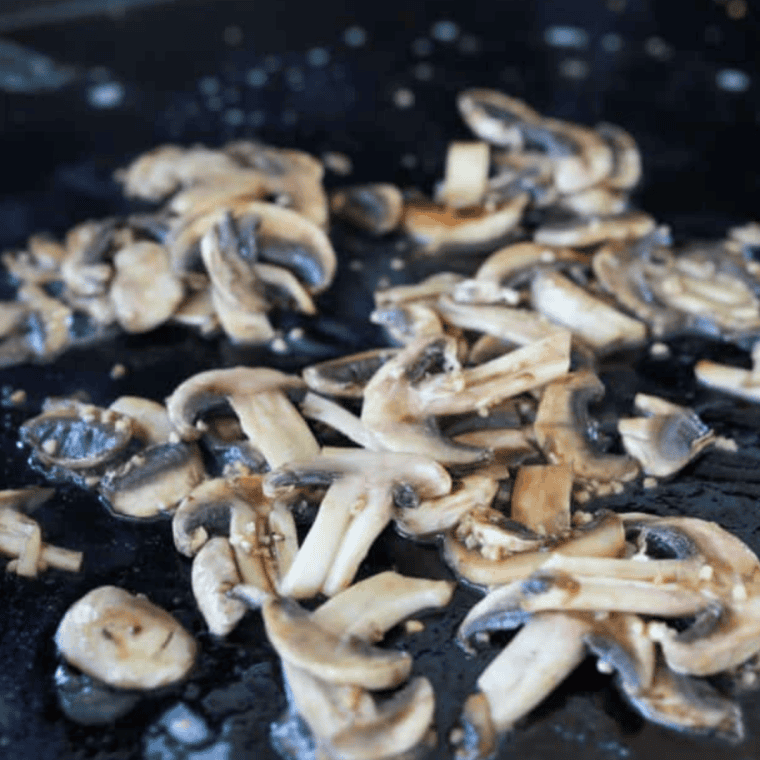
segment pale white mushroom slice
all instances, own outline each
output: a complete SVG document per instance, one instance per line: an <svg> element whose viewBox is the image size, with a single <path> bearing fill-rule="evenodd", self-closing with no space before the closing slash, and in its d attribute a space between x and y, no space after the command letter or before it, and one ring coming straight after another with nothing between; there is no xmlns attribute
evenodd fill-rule
<svg viewBox="0 0 760 760"><path fill-rule="evenodd" d="M125 395L118 398L109 405L109 409L127 417L132 421L133 435L148 445L169 442L175 432L166 408L163 404L150 399L138 396Z"/></svg>
<svg viewBox="0 0 760 760"><path fill-rule="evenodd" d="M694 367L694 373L697 380L704 385L751 402L760 402L760 372L758 372L758 344L754 345L752 354L753 364L752 370L723 364L707 360L699 360Z"/></svg>
<svg viewBox="0 0 760 760"><path fill-rule="evenodd" d="M380 348L362 352L314 364L305 368L302 373L303 378L309 388L318 393L332 396L352 398L361 398L367 382L384 363L398 354L399 349L391 348Z"/></svg>
<svg viewBox="0 0 760 760"><path fill-rule="evenodd" d="M55 635L56 646L67 661L84 672L114 687L128 689L154 689L183 679L194 665L197 651L196 642L174 617L144 597L135 595L115 586L101 586L89 592L70 607L61 621Z"/></svg>
<svg viewBox="0 0 760 760"><path fill-rule="evenodd" d="M570 507L573 478L572 469L567 465L536 465L519 467L512 489L510 517L529 529L542 535L560 535L570 529Z"/></svg>
<svg viewBox="0 0 760 760"><path fill-rule="evenodd" d="M365 388L361 419L362 423L383 447L390 450L424 453L446 463L470 463L483 460L487 452L456 445L445 439L431 427L430 421L437 415L486 410L507 398L544 385L565 374L569 367L569 334L565 333L518 349L477 367L462 369L457 359L454 341L444 338L428 339L411 345L377 371ZM428 375L431 369L439 370Z"/></svg>
<svg viewBox="0 0 760 760"><path fill-rule="evenodd" d="M647 337L646 324L624 314L588 292L557 271L544 271L535 272L531 282L531 303L534 309L555 323L568 329L598 351L607 352L629 346L642 345Z"/></svg>
<svg viewBox="0 0 760 760"><path fill-rule="evenodd" d="M380 236L388 234L397 228L401 221L404 201L402 193L395 185L388 183L370 183L341 189L332 194L330 203L332 214L373 235Z"/></svg>
<svg viewBox="0 0 760 760"><path fill-rule="evenodd" d="M371 432L365 428L360 419L336 402L314 393L308 392L299 406L302 413L306 418L324 423L361 446L371 450L383 449Z"/></svg>
<svg viewBox="0 0 760 760"><path fill-rule="evenodd" d="M229 596L227 592L242 582L232 547L228 540L221 536L215 536L202 546L193 560L191 576L192 590L200 611L211 633L217 636L225 636L232 631L248 610L248 606L244 602Z"/></svg>
<svg viewBox="0 0 760 760"><path fill-rule="evenodd" d="M422 302L435 303L440 296L452 292L455 287L465 279L463 275L452 272L443 271L434 274L416 283L398 285L376 290L374 294L375 303L378 308L390 306L395 306L412 302Z"/></svg>
<svg viewBox="0 0 760 760"><path fill-rule="evenodd" d="M72 339L70 328L73 318L73 309L64 303L49 295L42 287L29 283L20 286L17 291L17 300L36 316L33 331L26 336L26 342L32 350L34 356L46 359L52 359L71 345Z"/></svg>
<svg viewBox="0 0 760 760"><path fill-rule="evenodd" d="M630 456L603 454L596 452L588 435L589 420L585 417L588 403L601 397L605 387L593 372L584 370L571 373L549 384L544 390L534 425L536 440L551 463L570 464L576 477L583 481L626 482L636 477L639 471L638 463Z"/></svg>
<svg viewBox="0 0 760 760"><path fill-rule="evenodd" d="M413 303L377 308L370 315L370 321L383 327L390 338L395 343L401 345L408 345L423 338L445 334L444 326L435 308L423 303Z"/></svg>
<svg viewBox="0 0 760 760"><path fill-rule="evenodd" d="M355 639L347 640L328 631L317 624L309 613L292 600L271 598L262 605L262 612L267 635L272 645L283 660L329 683L359 686L366 689L377 690L396 687L408 678L411 668L411 658L408 654L393 650L383 650Z"/></svg>
<svg viewBox="0 0 760 760"><path fill-rule="evenodd" d="M450 494L433 499L422 500L417 506L396 509L394 519L396 527L403 536L421 538L433 536L451 528L459 522L465 514L472 510L490 506L498 490L499 485L496 479L478 474L465 476L453 485Z"/></svg>
<svg viewBox="0 0 760 760"><path fill-rule="evenodd" d="M176 309L169 321L198 329L202 335L209 335L220 329L220 323L214 307L210 287L205 288L189 293Z"/></svg>
<svg viewBox="0 0 760 760"><path fill-rule="evenodd" d="M316 455L320 447L303 418L284 393L284 389L297 389L304 386L303 379L266 368L236 367L228 369L206 371L193 376L179 385L167 400L167 407L171 421L183 439L192 440L201 436L203 423L199 418L206 411L227 402L239 418L242 429L250 441L263 455L271 467L277 467L289 461ZM277 435L272 435L272 430L277 430Z"/></svg>
<svg viewBox="0 0 760 760"><path fill-rule="evenodd" d="M471 88L458 93L456 102L460 114L470 129L481 139L494 145L519 149L523 147L523 139L520 125L525 122L536 123L541 120L541 115L522 101L508 96L500 91L482 88Z"/></svg>
<svg viewBox="0 0 760 760"><path fill-rule="evenodd" d="M715 441L715 435L700 419L694 411L653 396L638 393L634 401L637 410L647 415L643 417L618 419L618 428L626 451L640 462L645 474L660 477L673 475L694 459Z"/></svg>
<svg viewBox="0 0 760 760"><path fill-rule="evenodd" d="M324 602L312 614L312 619L322 628L345 638L356 638L370 642L379 641L388 630L412 615L426 609L444 607L450 602L455 585L448 581L440 581L404 576L392 571L385 571L358 582Z"/></svg>
<svg viewBox="0 0 760 760"><path fill-rule="evenodd" d="M612 188L628 190L636 186L642 177L642 163L641 154L634 138L625 129L610 123L604 122L596 125L595 130L610 148L612 153L612 169L605 180L605 184Z"/></svg>
<svg viewBox="0 0 760 760"><path fill-rule="evenodd" d="M436 201L446 206L458 209L477 206L481 203L487 190L490 159L490 151L487 142L469 142L458 141L448 144L443 184L436 194Z"/></svg>
<svg viewBox="0 0 760 760"><path fill-rule="evenodd" d="M116 317L121 327L128 332L147 332L168 320L184 297L184 286L172 269L168 253L162 245L148 241L140 241L119 250L115 255L113 261L115 273L110 285L109 295L114 305Z"/></svg>
<svg viewBox="0 0 760 760"><path fill-rule="evenodd" d="M583 639L590 626L585 620L560 613L543 613L530 620L499 655L492 661L478 679L478 691L470 696L465 703L462 719L464 731L463 740L467 749L488 753L496 749L496 736L513 728L516 722L544 700L587 656Z"/></svg>
<svg viewBox="0 0 760 760"><path fill-rule="evenodd" d="M599 512L587 523L578 525L566 536L551 541L536 535L516 523L529 540L521 547L512 541L508 543L503 540L510 535L493 538L486 542L480 540L466 541L471 532L458 536L454 530L444 534L443 555L447 564L456 574L472 584L487 587L506 584L525 578L542 568L555 552L567 556L618 557L625 549L625 533L620 516L609 512ZM519 538L518 528L514 527L508 532Z"/></svg>
<svg viewBox="0 0 760 760"><path fill-rule="evenodd" d="M606 182L602 185L596 186L574 193L558 197L554 205L558 208L578 216L599 217L621 214L629 210L629 197L627 191L615 189Z"/></svg>
<svg viewBox="0 0 760 760"><path fill-rule="evenodd" d="M311 596L321 590L328 595L333 595L350 585L361 561L376 538L393 516L394 491L400 487L411 487L422 498L443 495L451 489L451 478L441 466L427 457L387 453L349 451L341 456L319 457L310 461L294 462L265 476L264 492L272 497L283 496L302 484L321 480L329 485L313 523L290 568L280 584L280 593L301 598Z"/></svg>
<svg viewBox="0 0 760 760"><path fill-rule="evenodd" d="M512 308L508 306L462 303L443 295L437 305L438 312L445 322L463 329L480 331L498 339L521 346L527 345L548 338L564 335L566 331L563 327L558 326L541 314L526 309Z"/></svg>
<svg viewBox="0 0 760 760"><path fill-rule="evenodd" d="M543 224L534 233L534 241L541 245L582 247L613 240L630 240L644 237L654 231L656 226L655 220L649 215L638 211L629 211L618 214L583 217L567 222L558 222Z"/></svg>
<svg viewBox="0 0 760 760"><path fill-rule="evenodd" d="M408 199L405 204L401 228L419 245L422 252L431 254L449 250L481 250L497 244L518 225L529 202L528 193L522 193L500 203L491 209L484 206L456 209L441 205L424 198Z"/></svg>

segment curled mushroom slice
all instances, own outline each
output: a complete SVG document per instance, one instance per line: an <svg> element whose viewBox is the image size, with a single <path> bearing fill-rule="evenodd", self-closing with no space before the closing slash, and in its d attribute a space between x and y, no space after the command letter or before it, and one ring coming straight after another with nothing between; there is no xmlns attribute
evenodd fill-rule
<svg viewBox="0 0 760 760"><path fill-rule="evenodd" d="M233 629L245 614L248 608L244 602L229 596L227 592L241 583L242 579L239 572L232 547L226 538L218 536L212 538L202 546L193 560L191 580L194 597L211 633L218 636L225 636Z"/></svg>
<svg viewBox="0 0 760 760"><path fill-rule="evenodd" d="M444 326L436 310L425 304L419 303L410 303L391 307L376 308L370 315L370 321L384 327L391 340L396 344L407 345L426 337L443 335L444 331Z"/></svg>
<svg viewBox="0 0 760 760"><path fill-rule="evenodd" d="M568 329L598 351L609 352L626 346L639 345L645 342L647 335L646 326L638 320L624 314L589 293L558 272L538 271L533 277L531 284L531 302L534 309L552 321Z"/></svg>
<svg viewBox="0 0 760 760"><path fill-rule="evenodd" d="M625 129L613 124L605 122L596 125L595 129L598 135L603 139L610 149L612 154L612 170L605 179L605 184L612 188L628 190L636 186L642 177L642 164L641 155L635 140Z"/></svg>
<svg viewBox="0 0 760 760"><path fill-rule="evenodd" d="M528 193L521 193L509 199L502 201L493 209L481 206L456 209L437 204L425 198L415 198L406 200L402 222L402 228L419 246L422 252L431 254L450 250L482 250L499 243L517 226L529 201Z"/></svg>
<svg viewBox="0 0 760 760"><path fill-rule="evenodd" d="M757 403L760 399L760 376L755 365L757 346L753 350L753 369L747 369L723 364L707 360L699 360L694 367L694 373L697 381L708 387L716 389L738 398Z"/></svg>
<svg viewBox="0 0 760 760"><path fill-rule="evenodd" d="M286 662L330 683L352 685L373 690L392 688L401 684L408 678L411 667L411 659L408 654L396 651L388 651L354 640L348 640L329 632L317 624L309 613L293 601L286 599L270 599L263 604L262 612L267 635L273 647Z"/></svg>
<svg viewBox="0 0 760 760"><path fill-rule="evenodd" d="M406 537L423 538L434 536L455 526L468 512L489 507L495 497L499 487L496 479L477 474L465 476L454 484L450 494L433 499L425 500L416 505L396 509L394 520L397 530Z"/></svg>
<svg viewBox="0 0 760 760"><path fill-rule="evenodd" d="M436 415L487 410L507 398L543 385L566 373L569 366L569 335L565 333L518 349L477 367L460 369L453 341L445 338L428 339L411 345L377 371L365 389L361 421L383 447L391 450L424 453L446 463L471 463L483 460L488 452L464 448L444 439L430 424Z"/></svg>
<svg viewBox="0 0 760 760"><path fill-rule="evenodd" d="M84 470L105 464L124 451L132 438L133 428L130 418L113 410L107 410L86 404L73 402L57 406L26 422L20 427L20 436L22 441L33 448L35 454L44 464L74 470Z"/></svg>
<svg viewBox="0 0 760 760"><path fill-rule="evenodd" d="M450 476L439 464L423 456L355 451L338 456L320 457L310 461L292 463L265 476L264 492L271 496L284 496L302 483L320 481L330 483L312 526L280 586L281 594L298 597L309 597L321 590L328 595L333 595L351 583L360 563L376 538L393 516L394 492L401 486L413 489L422 497L440 496L448 492L451 486Z"/></svg>
<svg viewBox="0 0 760 760"><path fill-rule="evenodd" d="M122 328L129 332L146 332L165 322L173 313L184 297L184 286L172 269L169 257L164 247L152 242L142 241L123 248L114 255L115 274L108 293L114 305L116 317Z"/></svg>
<svg viewBox="0 0 760 760"><path fill-rule="evenodd" d="M665 478L676 473L713 443L715 437L711 430L702 422L693 410L673 404L657 397L637 393L634 403L638 410L645 413L646 417L619 419L618 426L626 451L640 462L645 474Z"/></svg>
<svg viewBox="0 0 760 760"><path fill-rule="evenodd" d="M401 222L403 211L403 195L396 186L388 183L371 183L342 189L332 194L331 201L331 210L336 216L373 235L382 236L394 231Z"/></svg>
<svg viewBox="0 0 760 760"><path fill-rule="evenodd" d="M114 586L101 586L91 591L70 607L61 621L55 635L56 646L67 661L84 672L114 687L126 689L153 689L178 681L185 677L194 665L197 649L194 639L170 614L143 597L134 595Z"/></svg>
<svg viewBox="0 0 760 760"><path fill-rule="evenodd" d="M250 441L261 452L273 468L290 461L316 455L319 447L305 421L285 395L284 390L301 388L304 384L300 378L266 368L237 367L223 370L210 370L193 376L179 385L167 400L167 407L170 419L183 440L197 439L203 431L203 422L199 418L206 412L228 403L238 417L243 430ZM271 431L277 429L279 435L271 436Z"/></svg>
<svg viewBox="0 0 760 760"><path fill-rule="evenodd" d="M374 374L384 363L398 354L398 349L388 348L375 349L330 360L306 367L302 374L307 386L318 393L339 397L354 398L361 398L366 384Z"/></svg>
<svg viewBox="0 0 760 760"><path fill-rule="evenodd" d="M625 482L635 478L639 470L636 460L628 456L601 454L596 451L589 434L590 424L587 414L587 404L602 397L605 387L593 372L584 370L569 374L547 386L540 402L534 426L537 442L551 463L570 464L576 477L584 481Z"/></svg>
<svg viewBox="0 0 760 760"><path fill-rule="evenodd" d="M454 530L444 534L443 553L445 561L455 573L470 583L486 587L506 584L525 578L543 567L551 558L553 553L574 557L617 557L623 552L625 545L625 533L621 519L615 513L599 512L586 523L577 525L568 535L550 540L532 533L517 523L500 526L492 522L490 528L497 536L488 536L489 541L480 540L463 525L458 537ZM514 541L515 537L528 542L521 545ZM471 535L475 540L466 540Z"/></svg>
<svg viewBox="0 0 760 760"><path fill-rule="evenodd" d="M643 212L631 211L618 214L584 217L568 222L556 222L543 224L534 232L534 242L543 245L583 247L611 240L625 240L642 238L655 230L655 220Z"/></svg>
<svg viewBox="0 0 760 760"><path fill-rule="evenodd" d="M523 147L523 139L520 125L525 122L538 123L541 119L540 114L518 99L510 97L498 91L482 88L474 88L460 92L457 97L457 106L461 116L473 132L481 139L495 145L519 149Z"/></svg>
<svg viewBox="0 0 760 760"><path fill-rule="evenodd" d="M585 620L560 613L543 613L530 620L507 646L489 665L477 680L478 691L470 696L465 703L462 719L462 745L458 751L461 757L488 757L496 748L497 735L509 730L553 691L580 663L586 656L583 638L589 627Z"/></svg>

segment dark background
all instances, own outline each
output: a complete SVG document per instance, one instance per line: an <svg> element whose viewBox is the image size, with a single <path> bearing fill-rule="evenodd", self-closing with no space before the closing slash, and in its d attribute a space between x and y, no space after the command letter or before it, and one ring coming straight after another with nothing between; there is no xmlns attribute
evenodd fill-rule
<svg viewBox="0 0 760 760"><path fill-rule="evenodd" d="M313 4L232 2L4 2L0 6L0 38L49 57L46 70L32 54L0 47L0 249L20 247L31 232L46 230L59 236L76 222L127 211L111 173L136 154L164 141L219 145L233 138L255 137L277 145L346 152L354 160L354 180L387 180L429 188L442 171L446 142L468 136L456 113L453 96L467 85L501 88L548 114L592 124L600 119L619 123L636 136L644 156L645 177L636 203L672 227L677 238L723 236L727 227L757 218L760 177L757 143L760 108L757 51L760 40L756 11L739 0L728 2L585 1L561 6L556 2L433 3L424 8L389 0L356 8L329 0ZM164 710L182 699L222 737L216 757L270 757L268 726L285 705L279 675L255 614L224 644L207 637L189 594L189 566L172 549L167 523L135 524L114 519L93 497L64 484L53 502L38 513L47 541L85 551L85 571L78 578L50 572L33 581L0 576L0 758L140 758L144 732ZM162 398L193 371L247 360L297 369L312 358L375 345L381 337L363 322L377 276L405 277L388 266L397 249L335 229L340 261L361 257L366 267L360 277L341 270L335 289L323 299L321 320L311 326L309 352L278 356L235 351L222 340L207 342L180 330L164 329L66 355L48 367L21 367L0 372L0 386L28 390L25 406L0 408L1 484L6 488L43 480L16 445L16 426L37 411L43 396L85 390L96 403L106 404L124 392ZM51 637L64 610L88 589L105 582L147 593L197 634L204 654L190 683L148 700L116 726L85 730L62 718L51 689L55 658ZM728 346L684 339L672 342L674 359L663 363L635 355L605 370L610 399L626 407L638 388L694 404L709 424L740 441L740 454L711 453L672 482L605 501L608 507L713 518L760 550L758 411L694 388L691 368L697 354L747 362L746 355ZM579 758L757 758L760 754L760 700L743 698L749 738L735 750L710 740L692 740L646 724L623 705L609 679L585 664L566 687L537 711L507 742L501 756L526 760L573 754ZM418 669L433 678L438 698L438 722L444 737L491 650L471 663L447 643L471 597L461 591L454 608L413 641L394 640L411 648ZM370 561L414 573L436 562L435 550L416 548L388 533ZM576 46L549 45L552 28L570 26ZM108 371L117 360L129 369L126 378L112 381ZM171 747L160 757L182 757Z"/></svg>

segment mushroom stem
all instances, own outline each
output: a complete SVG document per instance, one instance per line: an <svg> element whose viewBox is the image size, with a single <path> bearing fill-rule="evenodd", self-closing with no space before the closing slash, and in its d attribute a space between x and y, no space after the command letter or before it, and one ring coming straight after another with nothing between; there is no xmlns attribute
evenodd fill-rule
<svg viewBox="0 0 760 760"><path fill-rule="evenodd" d="M364 427L360 419L335 402L309 391L300 405L301 411L305 417L319 421L329 426L365 448L375 450L379 447L371 434Z"/></svg>

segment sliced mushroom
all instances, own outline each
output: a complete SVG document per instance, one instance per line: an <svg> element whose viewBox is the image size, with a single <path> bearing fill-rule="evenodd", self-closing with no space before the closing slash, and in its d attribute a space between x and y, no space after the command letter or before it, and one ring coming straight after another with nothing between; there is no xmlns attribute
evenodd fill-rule
<svg viewBox="0 0 760 760"><path fill-rule="evenodd" d="M570 529L570 504L573 478L571 468L567 465L542 465L540 466L522 466L518 470L512 490L511 505L511 518L540 535L561 535Z"/></svg>
<svg viewBox="0 0 760 760"><path fill-rule="evenodd" d="M347 188L334 192L331 199L331 210L336 216L373 235L380 236L388 234L398 227L402 218L404 201L401 191L394 185L387 183L371 183Z"/></svg>
<svg viewBox="0 0 760 760"><path fill-rule="evenodd" d="M457 106L462 117L473 132L481 139L495 145L519 149L523 147L523 139L520 127L523 122L536 123L541 119L540 114L518 99L512 98L498 91L481 88L473 88L459 93L457 97Z"/></svg>
<svg viewBox="0 0 760 760"><path fill-rule="evenodd" d="M391 340L396 344L408 345L423 338L442 335L444 331L443 324L435 309L425 304L419 303L409 303L403 305L375 309L370 316L370 321L384 327Z"/></svg>
<svg viewBox="0 0 760 760"><path fill-rule="evenodd" d="M457 209L444 206L423 198L408 199L405 203L402 228L419 246L423 253L435 253L452 250L468 250L479 251L499 243L517 226L529 201L528 193L522 193L501 203L492 209L482 206Z"/></svg>
<svg viewBox="0 0 760 760"><path fill-rule="evenodd" d="M553 553L575 557L619 557L625 546L625 535L622 522L615 513L599 512L587 523L577 525L568 535L550 540L535 534L514 522L509 526L490 523L486 542L481 539L465 524L459 531L459 537L454 531L444 534L443 553L445 561L456 574L472 584L486 587L507 584L527 577L541 568L551 559ZM515 539L522 539L522 547Z"/></svg>
<svg viewBox="0 0 760 760"><path fill-rule="evenodd" d="M193 560L191 580L194 597L211 633L217 636L225 636L232 631L248 610L248 606L238 599L232 598L226 593L242 582L232 547L227 539L219 535L210 539L202 546Z"/></svg>
<svg viewBox="0 0 760 760"><path fill-rule="evenodd" d="M319 457L309 461L293 463L266 476L264 488L267 495L283 497L303 483L325 482L329 485L312 526L280 586L281 594L301 598L311 596L321 590L328 595L333 595L351 583L360 563L376 538L393 516L394 492L400 485L410 486L423 498L443 495L451 489L451 478L441 466L427 457L402 454L349 451L340 456Z"/></svg>
<svg viewBox="0 0 760 760"><path fill-rule="evenodd" d="M76 402L72 402L55 407L24 423L20 429L20 439L33 448L35 454L45 465L56 466L77 471L96 467L108 463L125 450L133 436L133 425L128 417L115 411Z"/></svg>
<svg viewBox="0 0 760 760"><path fill-rule="evenodd" d="M714 442L715 437L711 430L702 422L694 411L653 396L638 393L635 399L636 408L648 416L635 418L626 418L618 420L618 428L627 452L639 461L645 474L660 477L667 477L676 473Z"/></svg>
<svg viewBox="0 0 760 760"><path fill-rule="evenodd" d="M452 142L447 149L445 173L443 183L436 197L436 201L450 208L461 209L480 205L487 191L490 157L489 145L484 142Z"/></svg>
<svg viewBox="0 0 760 760"><path fill-rule="evenodd" d="M641 155L635 140L629 133L619 126L605 122L596 125L595 130L610 148L612 153L612 170L605 180L605 184L613 188L624 190L633 189L639 182L642 175L642 164Z"/></svg>
<svg viewBox="0 0 760 760"><path fill-rule="evenodd" d="M306 367L302 374L307 386L318 393L345 398L361 398L366 384L374 374L385 362L398 354L398 349L388 348L375 349L330 360Z"/></svg>
<svg viewBox="0 0 760 760"><path fill-rule="evenodd" d="M89 592L70 607L61 621L55 635L56 646L67 661L84 672L114 687L126 689L152 689L182 680L194 665L197 649L194 639L171 615L142 596L136 596L114 586L101 586Z"/></svg>
<svg viewBox="0 0 760 760"><path fill-rule="evenodd" d="M570 214L585 217L604 217L622 214L629 210L629 197L625 191L615 189L606 185L592 187L585 190L567 195L559 196L553 206Z"/></svg>
<svg viewBox="0 0 760 760"><path fill-rule="evenodd" d="M622 313L588 292L557 272L539 271L533 277L531 284L531 302L534 309L552 321L568 329L598 351L603 352L613 351L623 347L643 344L647 337L647 329L643 323Z"/></svg>
<svg viewBox="0 0 760 760"><path fill-rule="evenodd" d="M310 614L293 601L286 599L269 599L263 604L262 612L267 635L273 647L286 662L330 683L352 685L372 690L392 688L401 684L408 678L411 667L411 657L403 652L383 650L356 640L347 640L324 629L315 622Z"/></svg>
<svg viewBox="0 0 760 760"><path fill-rule="evenodd" d="M547 386L542 396L534 426L537 442L551 463L569 464L577 478L585 481L626 482L636 477L639 470L636 460L628 456L601 454L595 451L589 433L589 421L587 417L587 406L590 401L597 400L603 395L604 387L596 375L588 370L568 374Z"/></svg>
<svg viewBox="0 0 760 760"><path fill-rule="evenodd" d="M760 399L760 381L754 360L755 354L753 350L753 369L746 369L727 365L707 360L699 360L694 367L694 373L697 380L704 385L748 401L757 403Z"/></svg>
<svg viewBox="0 0 760 760"><path fill-rule="evenodd" d="M461 274L443 271L432 275L416 283L398 285L383 289L376 290L374 294L375 302L378 308L407 304L411 302L419 302L435 304L439 296L450 293L464 278Z"/></svg>
<svg viewBox="0 0 760 760"><path fill-rule="evenodd" d="M643 212L631 211L618 214L584 217L567 222L545 223L534 232L534 241L541 245L582 247L596 244L611 240L626 240L642 238L655 230L655 220Z"/></svg>
<svg viewBox="0 0 760 760"><path fill-rule="evenodd" d="M286 396L283 390L303 387L304 383L300 378L265 368L238 367L221 370L210 370L193 376L179 385L167 400L167 407L171 421L183 439L192 440L199 437L203 429L201 417L205 412L228 402L239 419L243 430L250 441L261 452L273 468L290 461L316 455L320 448L304 420ZM274 437L271 430L277 430L278 434Z"/></svg>
<svg viewBox="0 0 760 760"><path fill-rule="evenodd" d="M184 297L184 286L172 269L169 257L163 246L142 240L119 250L114 257L115 274L109 290L109 295L114 305L116 318L123 329L129 332L146 332L167 321Z"/></svg>

